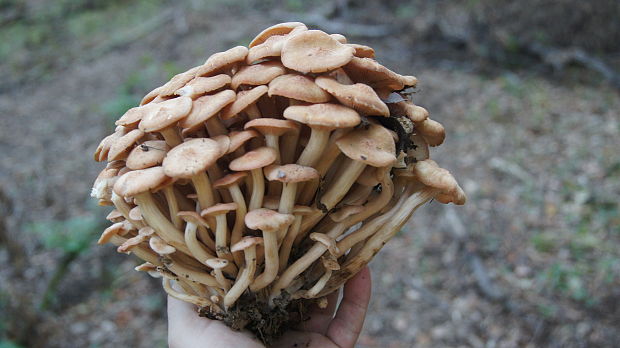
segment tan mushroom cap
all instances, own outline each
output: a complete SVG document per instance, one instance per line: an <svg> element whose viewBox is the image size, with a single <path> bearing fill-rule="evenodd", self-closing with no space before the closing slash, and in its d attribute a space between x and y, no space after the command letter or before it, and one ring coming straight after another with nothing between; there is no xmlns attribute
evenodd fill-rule
<svg viewBox="0 0 620 348"><path fill-rule="evenodd" d="M304 73L319 73L338 68L345 65L350 62L353 57L354 49L342 44L322 31L314 30L309 30L297 34L287 39L282 48L281 56L282 64L288 68Z"/></svg>
<svg viewBox="0 0 620 348"><path fill-rule="evenodd" d="M259 237L248 236L244 236L240 241L236 243L231 246L231 252L236 252L241 251L254 246L261 244L263 244L263 238Z"/></svg>
<svg viewBox="0 0 620 348"><path fill-rule="evenodd" d="M176 178L190 178L198 173L202 172L215 163L220 156L220 150L219 145L215 140L204 138L195 138L187 141L175 147L169 151L163 162L163 169L167 175Z"/></svg>
<svg viewBox="0 0 620 348"><path fill-rule="evenodd" d="M185 129L194 129L202 126L204 122L213 117L225 107L235 101L236 95L234 91L230 90L224 90L212 95L206 95L196 99L193 104L192 109L188 116L179 123L179 126Z"/></svg>
<svg viewBox="0 0 620 348"><path fill-rule="evenodd" d="M265 29L254 38L250 43L248 47L252 48L264 42L270 37L277 35L285 35L289 33L299 27L308 29L305 24L300 22L286 22L274 25Z"/></svg>
<svg viewBox="0 0 620 348"><path fill-rule="evenodd" d="M97 244L104 244L108 243L113 236L117 235L121 236L128 232L127 231L124 227L126 225L122 222L117 222L106 228L101 235L98 241L97 240Z"/></svg>
<svg viewBox="0 0 620 348"><path fill-rule="evenodd" d="M309 236L310 239L314 241L318 242L324 245L332 255L337 255L339 254L339 250L336 243L335 239L326 235L326 234L313 232Z"/></svg>
<svg viewBox="0 0 620 348"><path fill-rule="evenodd" d="M330 34L330 38L331 37L342 44L346 44L347 42L347 40L345 36L341 34L333 33L335 34Z"/></svg>
<svg viewBox="0 0 620 348"><path fill-rule="evenodd" d="M208 222L200 216L200 214L194 211L181 211L177 213L177 216L183 220L183 221L194 224L200 226L209 226Z"/></svg>
<svg viewBox="0 0 620 348"><path fill-rule="evenodd" d="M458 205L462 205L466 203L466 195L460 186L459 187L458 183L456 189L448 193L442 192L435 196L436 200L444 204L452 203Z"/></svg>
<svg viewBox="0 0 620 348"><path fill-rule="evenodd" d="M148 104L140 106L131 108L124 113L119 119L115 121L115 125L120 126L126 126L131 128L136 126L145 116L159 109L160 105L156 104Z"/></svg>
<svg viewBox="0 0 620 348"><path fill-rule="evenodd" d="M449 193L454 191L458 185L456 181L449 171L438 166L436 162L430 159L416 162L413 168L413 173L419 181L428 186L439 189L443 192Z"/></svg>
<svg viewBox="0 0 620 348"><path fill-rule="evenodd" d="M224 120L229 119L246 109L250 105L256 103L257 100L268 91L268 87L264 85L260 85L249 90L241 91L237 94L236 100L232 103L226 106L221 112L220 117Z"/></svg>
<svg viewBox="0 0 620 348"><path fill-rule="evenodd" d="M209 267L215 269L222 269L228 266L229 262L228 260L220 258L211 258L206 260L205 264Z"/></svg>
<svg viewBox="0 0 620 348"><path fill-rule="evenodd" d="M269 134L270 135L280 136L286 133L291 132L299 132L300 126L296 122L288 120L277 119L269 118L259 118L247 122L244 126L245 129L251 128L255 129L261 133L265 135Z"/></svg>
<svg viewBox="0 0 620 348"><path fill-rule="evenodd" d="M279 181L285 183L294 183L306 181L319 178L319 174L317 170L311 167L294 164L288 164L284 165L271 165L264 168L265 177L270 181Z"/></svg>
<svg viewBox="0 0 620 348"><path fill-rule="evenodd" d="M388 106L390 110L392 115L399 116L407 116L411 121L416 122L421 122L428 118L429 113L426 109L420 106L415 105L409 101L401 101L394 103L389 103Z"/></svg>
<svg viewBox="0 0 620 348"><path fill-rule="evenodd" d="M228 153L230 146L231 142L230 138L226 135L219 135L209 138L217 142L220 149L220 157L225 155Z"/></svg>
<svg viewBox="0 0 620 348"><path fill-rule="evenodd" d="M126 165L128 168L133 170L149 168L161 164L170 148L164 140L148 140L137 146L130 152L126 160Z"/></svg>
<svg viewBox="0 0 620 348"><path fill-rule="evenodd" d="M214 216L228 213L228 212L236 210L239 206L235 203L219 203L212 206L201 211L200 215L204 217L209 216Z"/></svg>
<svg viewBox="0 0 620 348"><path fill-rule="evenodd" d="M121 213L121 212L116 209L114 209L106 216L106 220L111 221L109 222L115 223L124 221L124 217Z"/></svg>
<svg viewBox="0 0 620 348"><path fill-rule="evenodd" d="M134 220L139 221L143 220L143 218L140 207L139 206L135 206L129 211L128 215L130 219Z"/></svg>
<svg viewBox="0 0 620 348"><path fill-rule="evenodd" d="M362 58L374 58L375 54L374 49L371 47L363 45L357 44L347 44L347 46L351 47L355 50L354 55L354 56Z"/></svg>
<svg viewBox="0 0 620 348"><path fill-rule="evenodd" d="M231 161L229 165L229 168L234 171L247 171L255 169L262 168L271 164L275 161L277 156L276 152L273 148L267 147L260 147L260 148L250 151L246 153L242 156Z"/></svg>
<svg viewBox="0 0 620 348"><path fill-rule="evenodd" d="M200 67L196 73L196 76L212 75L223 72L239 62L244 61L248 53L248 48L241 46L237 46L223 52L216 53L209 57L204 64Z"/></svg>
<svg viewBox="0 0 620 348"><path fill-rule="evenodd" d="M355 57L343 68L354 81L368 84L375 88L388 88L392 90L400 90L406 87L414 87L417 83L417 79L413 76L404 76L396 73L383 66L373 59L369 58L361 58Z"/></svg>
<svg viewBox="0 0 620 348"><path fill-rule="evenodd" d="M93 155L93 159L98 162L105 161L107 158L111 145L119 138L124 134L124 128L120 131L116 131L102 139L98 145Z"/></svg>
<svg viewBox="0 0 620 348"><path fill-rule="evenodd" d="M236 131L230 132L229 136L231 143L230 142L228 153L231 153L237 150L249 140L260 135L254 130L245 130L243 131Z"/></svg>
<svg viewBox="0 0 620 348"><path fill-rule="evenodd" d="M183 87L174 92L175 94L181 96L187 96L193 98L200 95L217 90L226 86L231 83L231 76L224 74L220 74L215 76L209 77L196 77Z"/></svg>
<svg viewBox="0 0 620 348"><path fill-rule="evenodd" d="M366 208L362 205L348 205L346 206L341 208L335 212L334 212L329 215L331 219L335 222L339 222L343 221L347 218L352 215L357 214L365 210Z"/></svg>
<svg viewBox="0 0 620 348"><path fill-rule="evenodd" d="M269 196L264 196L263 201L263 208L269 209L276 210L279 208L280 199L281 197L280 196L268 195Z"/></svg>
<svg viewBox="0 0 620 348"><path fill-rule="evenodd" d="M192 99L188 97L177 97L179 98L170 99L157 104L159 109L144 116L139 124L139 129L145 132L156 132L166 128L175 124L187 116L190 112L192 108Z"/></svg>
<svg viewBox="0 0 620 348"><path fill-rule="evenodd" d="M266 39L265 42L250 48L248 54L246 58L246 63L251 64L260 60L273 57L279 57L281 53L282 48L284 44L289 37L289 35L275 35Z"/></svg>
<svg viewBox="0 0 620 348"><path fill-rule="evenodd" d="M111 145L109 149L107 157L109 161L122 159L126 157L127 153L132 146L136 143L144 136L144 132L138 129L135 129L122 136L116 139Z"/></svg>
<svg viewBox="0 0 620 348"><path fill-rule="evenodd" d="M316 78L315 83L320 87L328 92L344 105L352 108L366 115L372 115L389 116L389 110L387 105L381 100L373 89L369 86L361 83L357 83L353 85L349 85L341 84L334 79L329 77L321 76Z"/></svg>
<svg viewBox="0 0 620 348"><path fill-rule="evenodd" d="M381 167L389 165L396 161L395 151L395 144L391 134L387 129L379 125L371 123L366 129L359 129L351 132L336 140L336 144L345 155L354 160L376 167Z"/></svg>
<svg viewBox="0 0 620 348"><path fill-rule="evenodd" d="M337 259L331 253L329 254L321 257L321 262L325 269L329 271L333 271L341 269L340 268L340 264L339 266Z"/></svg>
<svg viewBox="0 0 620 348"><path fill-rule="evenodd" d="M163 86L159 86L148 93L144 96L140 102L140 106L147 104L154 100L155 98L159 96L160 91L162 90Z"/></svg>
<svg viewBox="0 0 620 348"><path fill-rule="evenodd" d="M275 78L286 73L286 70L279 61L268 61L261 63L242 67L232 78L231 87L235 90L242 85L249 85L253 86L260 85L265 85L271 82Z"/></svg>
<svg viewBox="0 0 620 348"><path fill-rule="evenodd" d="M245 223L247 227L253 230L259 230L266 232L276 231L283 227L291 224L294 220L294 216L290 214L284 214L268 209L260 208L248 212L245 217Z"/></svg>
<svg viewBox="0 0 620 348"><path fill-rule="evenodd" d="M416 133L423 136L424 138L430 146L437 146L442 144L445 139L445 130L441 123L428 118L422 122L415 124Z"/></svg>
<svg viewBox="0 0 620 348"><path fill-rule="evenodd" d="M171 96L175 94L176 91L184 86L195 77L200 67L201 66L197 66L190 69L184 72L178 74L171 78L171 80L164 84L159 91L158 95L161 97Z"/></svg>
<svg viewBox="0 0 620 348"><path fill-rule="evenodd" d="M361 120L359 115L355 110L341 105L328 103L305 105L296 105L287 107L283 114L285 118L300 122L312 127L321 127L329 129L354 127L359 124Z"/></svg>
<svg viewBox="0 0 620 348"><path fill-rule="evenodd" d="M131 197L136 195L159 187L172 179L164 174L164 169L160 166L144 169L131 171L124 174L115 182L113 190L116 194L122 197Z"/></svg>
<svg viewBox="0 0 620 348"><path fill-rule="evenodd" d="M331 95L322 89L309 77L297 74L285 74L277 77L270 82L269 85L268 95L271 96L275 95L311 103L323 103L328 101L331 99Z"/></svg>
<svg viewBox="0 0 620 348"><path fill-rule="evenodd" d="M246 172L236 172L227 175L213 182L213 187L216 188L227 188L233 185L238 184L243 181L244 178L247 177L248 173Z"/></svg>
<svg viewBox="0 0 620 348"><path fill-rule="evenodd" d="M174 247L168 244L162 239L156 236L152 236L149 240L149 245L152 250L161 255L165 255L174 253L176 250Z"/></svg>

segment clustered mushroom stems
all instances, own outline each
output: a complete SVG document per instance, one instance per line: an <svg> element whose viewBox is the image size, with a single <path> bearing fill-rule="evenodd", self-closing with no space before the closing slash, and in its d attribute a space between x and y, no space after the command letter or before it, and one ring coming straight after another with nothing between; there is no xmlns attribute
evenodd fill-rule
<svg viewBox="0 0 620 348"><path fill-rule="evenodd" d="M342 35L329 35L299 23L284 23L265 30L247 48L240 46L213 55L203 64L173 77L168 83L148 93L136 107L129 110L116 122L117 128L96 147L94 160L110 162L96 179L92 194L103 205L112 205L117 209L107 217L113 224L104 231L97 243L113 243L119 252L130 253L147 262L135 268L161 278L163 288L170 296L193 304L219 318L227 319L237 302L255 301L264 311L291 300L318 301L326 307L325 296L334 291L372 259L406 222L416 209L433 198L442 203L464 204L465 195L450 173L429 158L429 146L441 145L446 135L443 125L429 118L427 110L414 104L402 90L416 85L416 78L397 74L374 61L372 48L348 43ZM156 154L138 150L155 144L162 147Z"/></svg>

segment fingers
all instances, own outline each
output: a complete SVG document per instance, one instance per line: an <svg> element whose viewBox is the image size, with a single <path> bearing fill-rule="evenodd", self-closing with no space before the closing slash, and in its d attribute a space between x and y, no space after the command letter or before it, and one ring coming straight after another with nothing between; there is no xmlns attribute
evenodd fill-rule
<svg viewBox="0 0 620 348"><path fill-rule="evenodd" d="M316 304L313 304L311 309L309 313L310 319L307 321L300 323L299 327L301 331L313 332L325 335L328 327L334 315L335 310L338 300L339 291L335 291L327 296L328 303L327 307L323 309L319 308Z"/></svg>
<svg viewBox="0 0 620 348"><path fill-rule="evenodd" d="M367 266L345 284L343 298L338 309L335 317L329 326L327 332L327 336L338 346L343 348L354 347L357 340L362 329L371 293L371 275Z"/></svg>

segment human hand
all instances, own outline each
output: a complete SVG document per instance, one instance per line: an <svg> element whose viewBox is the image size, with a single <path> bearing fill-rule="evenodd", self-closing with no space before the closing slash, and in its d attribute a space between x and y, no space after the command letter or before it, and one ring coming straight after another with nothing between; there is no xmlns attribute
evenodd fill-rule
<svg viewBox="0 0 620 348"><path fill-rule="evenodd" d="M296 330L289 331L274 343L274 347L340 348L354 347L362 329L371 293L371 278L369 269L365 267L345 284L343 298L336 311L338 291L328 296L328 306L324 310L314 306L310 313L310 319L301 323ZM262 343L255 339L252 334L242 331L233 331L220 321L198 317L194 307L190 304L168 297L168 317L169 325L168 340L170 348L227 347L241 347L246 348L263 347Z"/></svg>

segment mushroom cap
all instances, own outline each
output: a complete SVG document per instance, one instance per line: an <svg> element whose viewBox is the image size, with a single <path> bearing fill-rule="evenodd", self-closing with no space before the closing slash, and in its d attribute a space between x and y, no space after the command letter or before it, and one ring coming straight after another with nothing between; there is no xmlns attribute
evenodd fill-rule
<svg viewBox="0 0 620 348"><path fill-rule="evenodd" d="M337 260L331 253L321 257L321 262L324 267L327 271L331 271L338 270L340 269L340 265L339 265Z"/></svg>
<svg viewBox="0 0 620 348"><path fill-rule="evenodd" d="M296 122L288 120L277 119L271 118L256 118L258 119L251 120L244 125L244 129L253 128L255 129L264 135L271 135L280 136L286 133L295 131L299 132L300 127Z"/></svg>
<svg viewBox="0 0 620 348"><path fill-rule="evenodd" d="M167 100L157 104L159 108L145 115L139 123L139 128L145 132L157 132L175 124L187 116L190 112L192 108L192 99L184 96Z"/></svg>
<svg viewBox="0 0 620 348"><path fill-rule="evenodd" d="M127 168L134 170L152 167L161 164L170 148L164 140L148 140L132 149L126 160L126 164Z"/></svg>
<svg viewBox="0 0 620 348"><path fill-rule="evenodd" d="M168 244L162 239L156 236L152 236L149 240L149 246L150 246L152 250L161 255L165 255L174 253L176 250L174 247Z"/></svg>
<svg viewBox="0 0 620 348"><path fill-rule="evenodd" d="M122 197L131 197L136 195L159 187L163 184L171 180L164 172L164 169L160 166L150 168L132 171L123 174L114 184L113 191L118 195Z"/></svg>
<svg viewBox="0 0 620 348"><path fill-rule="evenodd" d="M124 228L124 226L123 222L116 222L110 226L105 229L97 242L97 244L104 244L108 243L113 236L117 235L121 235L127 232Z"/></svg>
<svg viewBox="0 0 620 348"><path fill-rule="evenodd" d="M246 63L251 64L266 58L273 57L279 57L281 53L282 48L284 44L289 37L289 35L275 35L268 38L262 43L250 48L248 54L246 58Z"/></svg>
<svg viewBox="0 0 620 348"><path fill-rule="evenodd" d="M119 119L115 121L115 125L120 126L129 126L127 127L135 126L139 122L147 115L159 109L159 105L154 103L131 108L124 113Z"/></svg>
<svg viewBox="0 0 620 348"><path fill-rule="evenodd" d="M309 238L314 241L319 242L325 246L326 246L331 255L338 255L339 253L339 249L337 246L335 239L325 234L313 232L314 233L310 233Z"/></svg>
<svg viewBox="0 0 620 348"><path fill-rule="evenodd" d="M354 48L355 52L354 51L354 56L362 58L374 58L375 54L374 49L371 47L363 45L357 44L347 44L347 46Z"/></svg>
<svg viewBox="0 0 620 348"><path fill-rule="evenodd" d="M177 213L177 216L187 223L191 223L196 225L199 226L204 226L209 227L208 223L205 219L204 220L200 214L194 211L181 211Z"/></svg>
<svg viewBox="0 0 620 348"><path fill-rule="evenodd" d="M155 231L152 227L148 226L144 226L138 230L138 235L147 237L152 235L156 232Z"/></svg>
<svg viewBox="0 0 620 348"><path fill-rule="evenodd" d="M285 165L271 165L264 168L265 177L270 181L279 181L285 183L294 183L308 181L319 178L319 174L315 168L294 164L287 164Z"/></svg>
<svg viewBox="0 0 620 348"><path fill-rule="evenodd" d="M215 140L204 138L195 138L187 141L175 147L169 151L163 162L163 169L167 175L176 178L190 178L198 173L202 172L215 163L221 154L219 145Z"/></svg>
<svg viewBox="0 0 620 348"><path fill-rule="evenodd" d="M322 89L309 77L297 74L287 74L276 77L269 84L268 96L274 95L312 103L322 103L327 102L331 99L331 95Z"/></svg>
<svg viewBox="0 0 620 348"><path fill-rule="evenodd" d="M116 139L111 145L109 149L107 157L109 161L123 159L130 148L144 136L144 132L138 129L135 129L122 136Z"/></svg>
<svg viewBox="0 0 620 348"><path fill-rule="evenodd" d="M225 107L235 101L236 95L234 91L230 90L224 90L212 95L206 95L196 99L194 102L192 109L188 116L179 123L180 127L187 129L193 129L203 125L204 122L210 118L213 117Z"/></svg>
<svg viewBox="0 0 620 348"><path fill-rule="evenodd" d="M329 215L331 219L335 222L339 222L343 221L347 218L352 215L357 214L365 210L366 208L362 205L348 205L346 206L341 208L335 212L334 212Z"/></svg>
<svg viewBox="0 0 620 348"><path fill-rule="evenodd" d="M442 124L429 118L428 118L422 122L415 124L415 128L418 134L422 136L430 146L437 146L442 144L445 139L445 130Z"/></svg>
<svg viewBox="0 0 620 348"><path fill-rule="evenodd" d="M456 189L451 192L447 193L443 192L439 193L435 198L441 203L446 204L453 203L457 205L461 205L465 204L466 200L466 195L460 186L457 183Z"/></svg>
<svg viewBox="0 0 620 348"><path fill-rule="evenodd" d="M238 205L235 203L220 203L212 206L201 211L200 215L204 217L207 216L215 216L225 214L238 208Z"/></svg>
<svg viewBox="0 0 620 348"><path fill-rule="evenodd" d="M160 87L155 88L149 92L144 96L140 102L139 106L145 105L151 102L157 97L158 97L161 90L162 90L163 86L158 86Z"/></svg>
<svg viewBox="0 0 620 348"><path fill-rule="evenodd" d="M330 36L331 37L342 44L346 44L347 42L347 40L345 36L341 34L333 33L335 34L329 34Z"/></svg>
<svg viewBox="0 0 620 348"><path fill-rule="evenodd" d="M332 37L322 31L314 30L308 30L297 34L287 39L282 48L281 55L282 64L288 68L304 73L318 73L332 70L345 65L350 62L353 57L354 49L342 44Z"/></svg>
<svg viewBox="0 0 620 348"><path fill-rule="evenodd" d="M222 269L228 266L229 262L228 260L220 258L211 258L206 260L205 264L209 267L215 269Z"/></svg>
<svg viewBox="0 0 620 348"><path fill-rule="evenodd" d="M232 153L238 149L249 140L260 135L254 130L246 130L242 131L234 131L229 133L230 142L228 153Z"/></svg>
<svg viewBox="0 0 620 348"><path fill-rule="evenodd" d="M125 219L121 212L116 209L114 209L106 216L106 220L107 220L113 223L121 222L125 220Z"/></svg>
<svg viewBox="0 0 620 348"><path fill-rule="evenodd" d="M364 169L364 170L359 176L356 181L356 183L357 183L364 186L369 186L373 187L380 183L380 178L377 177L376 171L377 173L377 168L375 167L369 166Z"/></svg>
<svg viewBox="0 0 620 348"><path fill-rule="evenodd" d="M285 109L283 114L285 118L300 122L306 124L311 127L321 127L329 129L354 127L359 124L361 120L359 114L354 110L341 105L328 103L321 103L323 104L299 105L290 106Z"/></svg>
<svg viewBox="0 0 620 348"><path fill-rule="evenodd" d="M443 192L450 192L457 189L456 188L458 184L449 171L438 166L436 162L430 159L425 160L416 162L413 168L413 172L420 182L428 186L439 189Z"/></svg>
<svg viewBox="0 0 620 348"><path fill-rule="evenodd" d="M220 150L220 157L225 155L228 153L230 146L231 142L230 138L226 135L219 135L209 138L217 142Z"/></svg>
<svg viewBox="0 0 620 348"><path fill-rule="evenodd" d="M236 173L231 173L213 182L213 187L216 188L227 188L231 186L239 183L242 182L245 177L247 177L247 172L234 172Z"/></svg>
<svg viewBox="0 0 620 348"><path fill-rule="evenodd" d="M244 250L251 247L255 247L256 245L263 244L263 238L259 237L248 236L244 236L240 241L236 243L231 246L231 252L236 252Z"/></svg>
<svg viewBox="0 0 620 348"><path fill-rule="evenodd" d="M171 96L180 88L184 86L195 77L198 70L199 70L200 66L196 66L184 72L178 74L172 77L170 81L163 85L159 91L158 96L162 97Z"/></svg>
<svg viewBox="0 0 620 348"><path fill-rule="evenodd" d="M275 150L269 147L260 147L260 148L247 152L242 156L231 161L229 165L229 168L234 171L246 171L255 169L262 168L273 163L276 159L277 155Z"/></svg>
<svg viewBox="0 0 620 348"><path fill-rule="evenodd" d="M265 85L271 82L275 78L286 73L286 70L279 61L268 61L261 63L242 67L232 78L231 87L235 90L242 85L250 85L254 86L259 85Z"/></svg>
<svg viewBox="0 0 620 348"><path fill-rule="evenodd" d="M399 116L403 115L408 117L412 121L417 123L423 121L428 118L429 113L426 109L420 106L414 104L407 100L399 101L395 103L387 103L392 115Z"/></svg>
<svg viewBox="0 0 620 348"><path fill-rule="evenodd" d="M353 85L349 85L341 84L333 78L322 76L316 78L315 83L320 87L328 92L344 105L352 108L364 114L374 116L378 115L383 116L389 116L389 110L387 105L381 100L373 89L369 86L361 83L357 83Z"/></svg>
<svg viewBox="0 0 620 348"><path fill-rule="evenodd" d="M392 90L401 90L406 87L414 87L417 83L417 79L412 76L405 76L398 74L383 66L373 59L369 58L363 58L353 57L343 68L354 81L365 83L375 88L388 88Z"/></svg>
<svg viewBox="0 0 620 348"><path fill-rule="evenodd" d="M255 230L260 230L264 232L269 232L276 231L282 227L290 225L294 221L294 216L290 214L284 214L268 209L260 208L248 212L245 216L245 223L248 228Z"/></svg>
<svg viewBox="0 0 620 348"><path fill-rule="evenodd" d="M130 219L138 221L142 221L144 219L142 215L141 210L139 206L135 206L129 211L128 216Z"/></svg>
<svg viewBox="0 0 620 348"><path fill-rule="evenodd" d="M248 53L248 48L241 46L237 46L223 52L216 53L209 57L204 64L200 67L196 73L196 76L214 75L222 72L245 59Z"/></svg>
<svg viewBox="0 0 620 348"><path fill-rule="evenodd" d="M252 48L264 42L270 37L277 35L285 35L289 33L299 27L308 29L305 24L300 22L284 22L272 26L265 29L254 38L250 43L248 47Z"/></svg>
<svg viewBox="0 0 620 348"><path fill-rule="evenodd" d="M365 129L358 129L347 134L335 141L340 150L348 157L354 160L362 162L375 167L381 167L389 165L396 161L395 150L395 144L392 136L389 130L377 124L372 123Z"/></svg>
<svg viewBox="0 0 620 348"><path fill-rule="evenodd" d="M221 112L220 117L224 120L229 119L246 109L250 105L256 103L257 100L268 91L268 87L264 85L260 85L253 88L249 90L241 91L236 95L236 100L230 104L225 107Z"/></svg>
<svg viewBox="0 0 620 348"><path fill-rule="evenodd" d="M117 131L103 138L100 142L93 155L93 159L98 162L104 161L107 159L110 148L113 143L124 134L124 127L122 131Z"/></svg>
<svg viewBox="0 0 620 348"><path fill-rule="evenodd" d="M231 76L224 74L220 74L210 77L196 77L188 83L183 87L175 91L175 95L193 97L220 89L230 84L231 82Z"/></svg>

